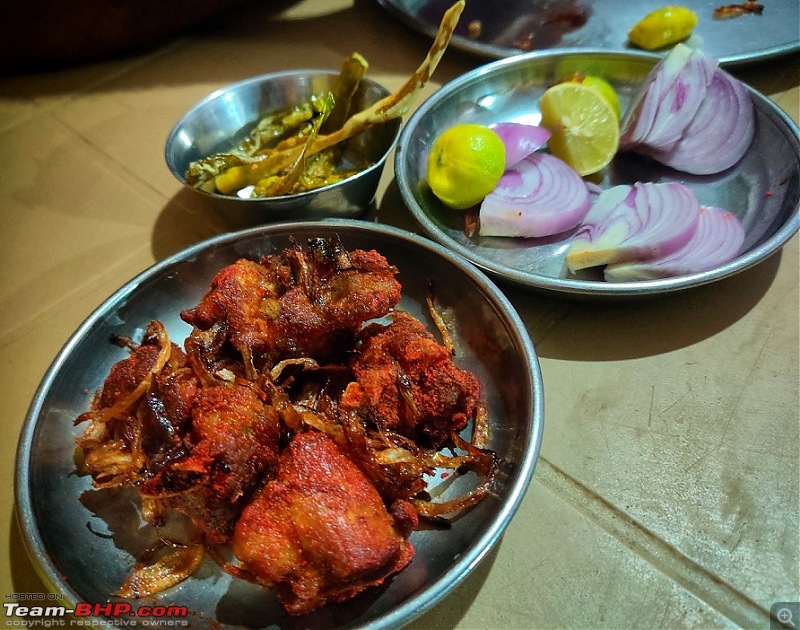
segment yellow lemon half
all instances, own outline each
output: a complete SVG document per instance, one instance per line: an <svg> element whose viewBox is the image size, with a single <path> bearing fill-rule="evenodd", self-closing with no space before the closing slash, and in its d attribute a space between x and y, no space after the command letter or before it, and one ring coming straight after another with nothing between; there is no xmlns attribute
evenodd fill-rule
<svg viewBox="0 0 800 630"><path fill-rule="evenodd" d="M619 145L619 119L611 105L598 91L581 83L567 82L550 87L540 99L540 107L542 115L542 125L552 133L547 145L551 153L563 160L582 176L596 173L605 167L614 157Z"/></svg>
<svg viewBox="0 0 800 630"><path fill-rule="evenodd" d="M447 129L434 142L427 163L427 181L433 193L446 205L455 209L466 209L480 202L497 184L505 169L505 147L499 136L489 128L478 124L460 124Z"/></svg>

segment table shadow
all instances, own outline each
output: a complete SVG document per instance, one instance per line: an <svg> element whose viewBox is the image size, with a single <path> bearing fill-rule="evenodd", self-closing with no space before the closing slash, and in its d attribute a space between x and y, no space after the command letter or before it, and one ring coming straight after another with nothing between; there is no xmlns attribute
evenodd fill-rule
<svg viewBox="0 0 800 630"><path fill-rule="evenodd" d="M762 64L749 64L727 70L734 76L762 93L778 93L785 92L796 86L798 82L798 69L800 65L800 52L796 52L779 59L770 61L770 72L765 72Z"/></svg>
<svg viewBox="0 0 800 630"><path fill-rule="evenodd" d="M298 0L277 0L270 2L243 0L240 4L169 38L160 44L123 54L50 68L8 73L0 70L0 80L8 95L28 99L42 99L74 94L77 85L80 92L99 93L118 91L122 80L126 89L151 88L155 79L162 86L180 86L198 83L223 85L268 72L259 54L243 55L234 63L217 62L205 55L206 43L210 52L225 43L238 50L264 51L267 37L287 46L297 46L298 53L285 69L329 66L337 69L343 59L356 50L370 60L380 60L381 72L408 76L408 58L423 60L432 40L403 24L373 0L355 0L353 7L320 7L318 14L296 19L282 17ZM444 83L459 75L465 66L476 67L486 60L452 48L440 63L435 76L435 82ZM141 68L159 63L159 58L187 45L198 59L196 64L184 64L174 70L160 66L157 77ZM341 35L359 23L368 24L361 30L357 41ZM313 42L316 55L303 54L303 42ZM392 54L387 54L387 42L391 42Z"/></svg>
<svg viewBox="0 0 800 630"><path fill-rule="evenodd" d="M470 606L476 599L488 577L496 560L502 538L492 548L478 566L451 592L437 605L412 622L406 627L410 630L447 630L458 627Z"/></svg>
<svg viewBox="0 0 800 630"><path fill-rule="evenodd" d="M530 331L540 357L581 361L614 361L659 355L693 345L720 333L747 315L763 298L776 277L782 256L780 251L759 264L736 275L711 283L672 294L619 301L571 301L563 311L557 314L556 321L546 320ZM525 320L531 320L526 315L536 307L536 302L516 292L508 295Z"/></svg>
<svg viewBox="0 0 800 630"><path fill-rule="evenodd" d="M8 30L0 42L0 76L12 76L28 73L58 72L84 66L130 59L150 53L187 35L199 35L216 27L247 9L248 5L266 5L273 15L295 4L298 0L273 0L267 3L258 3L253 0L200 0L166 3L153 1L148 5L122 1L108 3L101 0L88 0L79 13L56 2L8 3L0 9L0 20L16 27Z"/></svg>
<svg viewBox="0 0 800 630"><path fill-rule="evenodd" d="M160 261L192 245L222 233L231 232L255 225L254 221L249 223L242 219L236 219L219 212L211 201L191 190L182 187L165 205L154 223L151 239L151 250L156 261Z"/></svg>

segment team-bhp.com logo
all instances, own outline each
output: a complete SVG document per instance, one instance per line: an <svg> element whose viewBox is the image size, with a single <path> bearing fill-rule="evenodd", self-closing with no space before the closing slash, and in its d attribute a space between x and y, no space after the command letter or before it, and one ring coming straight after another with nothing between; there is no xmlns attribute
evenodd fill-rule
<svg viewBox="0 0 800 630"><path fill-rule="evenodd" d="M109 602L103 603L77 602L72 609L51 601L50 597L40 594L28 594L24 596L16 594L13 601L2 602L6 619L5 627L39 628L88 626L97 627L123 627L128 626L147 627L189 627L188 618L189 612L186 606L169 605L141 606L134 608L129 602Z"/></svg>

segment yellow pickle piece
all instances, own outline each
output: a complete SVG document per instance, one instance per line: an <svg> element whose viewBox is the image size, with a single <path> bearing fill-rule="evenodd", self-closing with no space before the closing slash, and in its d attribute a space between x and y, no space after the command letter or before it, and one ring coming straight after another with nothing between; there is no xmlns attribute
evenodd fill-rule
<svg viewBox="0 0 800 630"><path fill-rule="evenodd" d="M629 32L628 37L630 42L640 48L647 50L653 50L674 44L687 38L697 24L698 19L695 12L683 6L666 6L649 14L633 27Z"/></svg>

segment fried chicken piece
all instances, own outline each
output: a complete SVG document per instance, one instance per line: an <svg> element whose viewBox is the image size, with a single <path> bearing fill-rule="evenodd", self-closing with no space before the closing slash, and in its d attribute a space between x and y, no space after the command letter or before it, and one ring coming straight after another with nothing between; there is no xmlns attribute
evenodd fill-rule
<svg viewBox="0 0 800 630"><path fill-rule="evenodd" d="M178 346L170 342L165 330L159 322L151 322L144 334L141 344L137 345L130 339L118 338L115 342L131 349L131 355L113 365L102 387L93 397L91 410L80 415L74 423L89 423L75 442L82 450L85 471L91 474L96 487L110 487L135 484L142 478L149 464L145 446L150 447L159 441L162 432L160 427L142 422L142 417L147 414L147 401L160 380L182 370L187 359Z"/></svg>
<svg viewBox="0 0 800 630"><path fill-rule="evenodd" d="M296 435L280 456L277 478L267 483L256 499L246 508L237 524L233 540L233 551L245 569L260 583L274 587L282 604L293 615L306 614L328 603L344 601L369 587L379 585L389 576L403 569L413 557L413 547L398 529L406 525L395 523L372 484L334 441L316 430Z"/></svg>
<svg viewBox="0 0 800 630"><path fill-rule="evenodd" d="M148 458L148 469L152 475L171 460L186 454L186 447L183 441L183 437L190 427L192 409L200 388L200 381L191 369L181 369L160 374L149 389L144 400L145 406L141 414L142 436L142 447Z"/></svg>
<svg viewBox="0 0 800 630"><path fill-rule="evenodd" d="M168 364L163 367L170 372L178 370L186 364L186 358L179 346L169 341L161 325L152 321L144 333L140 344L136 345L132 340L124 337L117 337L113 340L118 345L127 347L131 350L131 354L113 365L100 391L97 395L94 404L95 409L109 408L132 393L155 367L161 351L162 342L171 344Z"/></svg>
<svg viewBox="0 0 800 630"><path fill-rule="evenodd" d="M359 352L350 362L356 380L348 385L341 402L345 408L366 410L378 427L396 431L426 446L439 448L453 431L460 431L474 415L480 394L480 385L475 375L456 366L446 348L439 344L422 323L407 313L397 312L389 325L372 324L363 329L359 337Z"/></svg>
<svg viewBox="0 0 800 630"><path fill-rule="evenodd" d="M106 408L111 407L119 400L132 393L137 386L143 381L155 364L161 348L156 343L150 342L145 338L142 344L135 349L128 357L114 364L107 377L99 394L98 403L98 408Z"/></svg>
<svg viewBox="0 0 800 630"><path fill-rule="evenodd" d="M395 277L396 271L378 252L358 250L347 252L336 239L311 239L306 250L298 246L285 249L281 254L264 257L260 263L242 259L220 271L212 281L211 289L196 307L182 312L182 319L203 331L222 323L233 346L241 353L270 364L286 358L310 357L322 362L332 360L344 351L356 329L365 321L387 314L400 299L400 286Z"/></svg>
<svg viewBox="0 0 800 630"><path fill-rule="evenodd" d="M188 456L167 463L154 477L142 483L142 494L161 503L162 507L172 507L187 515L212 543L228 542L242 510L268 474L274 471L277 464L280 433L279 417L273 407L264 404L252 388L242 385L205 387L199 390L192 411L192 428L186 439L188 443Z"/></svg>

